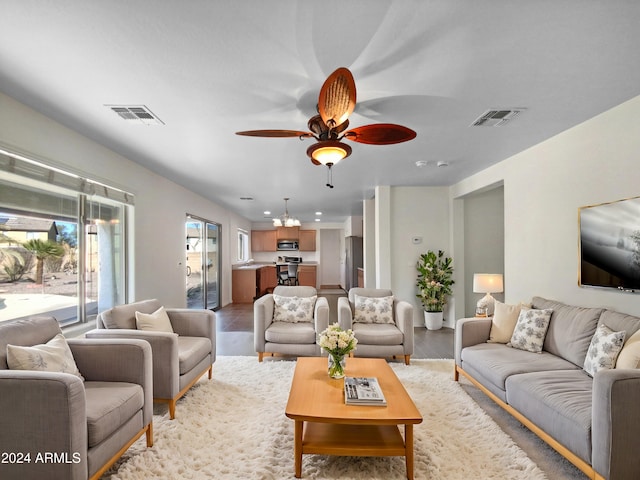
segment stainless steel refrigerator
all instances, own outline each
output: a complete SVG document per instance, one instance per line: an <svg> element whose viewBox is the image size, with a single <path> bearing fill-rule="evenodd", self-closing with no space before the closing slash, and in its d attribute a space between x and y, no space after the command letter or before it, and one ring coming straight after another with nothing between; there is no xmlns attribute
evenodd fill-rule
<svg viewBox="0 0 640 480"><path fill-rule="evenodd" d="M350 236L345 238L345 287L347 291L351 288L357 287L358 277L358 268L363 268L363 237Z"/></svg>

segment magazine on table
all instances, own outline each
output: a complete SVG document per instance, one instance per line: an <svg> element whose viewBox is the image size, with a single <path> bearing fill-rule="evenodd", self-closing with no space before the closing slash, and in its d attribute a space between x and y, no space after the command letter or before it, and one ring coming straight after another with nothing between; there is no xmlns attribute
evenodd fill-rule
<svg viewBox="0 0 640 480"><path fill-rule="evenodd" d="M345 404L350 405L359 405L382 406L388 405L376 377L344 377Z"/></svg>

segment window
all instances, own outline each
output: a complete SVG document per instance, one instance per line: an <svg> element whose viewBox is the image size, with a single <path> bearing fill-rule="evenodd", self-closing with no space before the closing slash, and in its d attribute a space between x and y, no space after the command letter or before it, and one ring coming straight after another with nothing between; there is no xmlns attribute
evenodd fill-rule
<svg viewBox="0 0 640 480"><path fill-rule="evenodd" d="M133 197L129 194L0 150L0 289L4 306L0 311L0 321L14 320L38 314L53 315L62 325L93 320L98 312L126 302L126 221L128 209L133 208Z"/></svg>
<svg viewBox="0 0 640 480"><path fill-rule="evenodd" d="M247 231L238 228L238 238L237 259L241 262L245 262L249 260L249 236Z"/></svg>

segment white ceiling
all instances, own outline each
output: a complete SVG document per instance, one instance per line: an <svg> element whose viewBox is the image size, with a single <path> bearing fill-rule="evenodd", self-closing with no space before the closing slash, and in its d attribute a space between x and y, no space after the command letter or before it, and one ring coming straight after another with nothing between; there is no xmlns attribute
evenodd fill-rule
<svg viewBox="0 0 640 480"><path fill-rule="evenodd" d="M371 198L376 185L449 185L640 94L640 2L633 0L481 0L217 0L0 0L0 90L117 152L256 222L264 219L263 211L284 212L283 196L290 197L289 212L303 221L313 221L315 211L324 211L323 221L338 221L362 211L362 199ZM326 167L313 166L304 152L313 140L239 137L235 131L255 129L305 129L325 77L341 65L354 73L358 93L356 110L350 119L351 128L377 122L402 124L418 132L415 141L383 147L352 143L353 154L334 168L334 189L326 188ZM145 105L166 124L162 126L129 125L104 105ZM522 107L528 109L505 127L468 127L486 109ZM418 160L429 162L425 168L415 167ZM448 162L448 167L435 167L437 161Z"/></svg>

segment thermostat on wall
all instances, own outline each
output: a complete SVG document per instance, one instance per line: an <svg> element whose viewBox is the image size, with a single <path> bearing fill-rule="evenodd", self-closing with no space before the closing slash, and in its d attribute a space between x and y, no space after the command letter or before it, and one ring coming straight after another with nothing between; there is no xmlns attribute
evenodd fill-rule
<svg viewBox="0 0 640 480"><path fill-rule="evenodd" d="M413 236L411 240L413 244L418 244L422 243L422 237L420 236Z"/></svg>

